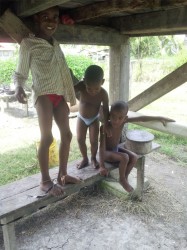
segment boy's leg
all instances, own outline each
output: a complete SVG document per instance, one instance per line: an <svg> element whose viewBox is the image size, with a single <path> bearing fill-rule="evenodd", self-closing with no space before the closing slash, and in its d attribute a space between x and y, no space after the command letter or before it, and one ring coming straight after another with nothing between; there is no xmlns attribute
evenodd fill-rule
<svg viewBox="0 0 187 250"><path fill-rule="evenodd" d="M66 102L63 98L56 108L54 110L54 118L57 125L59 129L60 133L61 140L59 150L59 173L57 178L58 182L62 185L68 183L76 183L80 182L80 179L67 175L67 166L69 154L71 140L72 138L72 134L70 130L69 123L69 108Z"/></svg>
<svg viewBox="0 0 187 250"><path fill-rule="evenodd" d="M89 127L89 133L91 149L91 164L94 168L98 168L99 166L99 164L96 158L96 156L98 148L98 144L99 128L99 121L97 120L93 122Z"/></svg>
<svg viewBox="0 0 187 250"><path fill-rule="evenodd" d="M79 147L81 153L83 158L81 162L77 164L77 168L80 169L86 167L89 163L88 157L87 154L86 137L87 132L87 128L88 128L86 124L78 117L77 120L77 139Z"/></svg>
<svg viewBox="0 0 187 250"><path fill-rule="evenodd" d="M120 180L119 178L120 183L127 192L132 192L133 190L132 186L129 184L126 178L127 165L128 165L129 158L127 154L118 152L106 151L104 157L105 161L112 162L119 162L119 174Z"/></svg>
<svg viewBox="0 0 187 250"><path fill-rule="evenodd" d="M57 196L63 194L63 191L61 187L53 185L53 183L50 178L49 173L48 163L49 161L49 147L53 140L52 131L51 133L52 125L53 111L53 107L51 102L47 96L39 96L37 100L36 105L36 109L38 116L39 125L41 134L40 145L39 144L38 155L39 163L41 171L41 189L46 192L49 191L50 194Z"/></svg>
<svg viewBox="0 0 187 250"><path fill-rule="evenodd" d="M137 155L133 152L123 148L119 148L119 152L126 153L129 157L129 161L127 165L126 172L125 177L126 175L126 179L128 179L128 177L132 169L135 165L138 159Z"/></svg>

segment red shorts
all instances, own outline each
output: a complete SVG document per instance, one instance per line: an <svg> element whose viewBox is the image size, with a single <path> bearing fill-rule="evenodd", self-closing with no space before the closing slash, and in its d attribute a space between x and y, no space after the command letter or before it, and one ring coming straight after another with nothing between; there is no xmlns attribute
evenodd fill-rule
<svg viewBox="0 0 187 250"><path fill-rule="evenodd" d="M53 104L54 107L57 107L62 99L63 97L64 96L53 94L49 94L47 95L50 100Z"/></svg>

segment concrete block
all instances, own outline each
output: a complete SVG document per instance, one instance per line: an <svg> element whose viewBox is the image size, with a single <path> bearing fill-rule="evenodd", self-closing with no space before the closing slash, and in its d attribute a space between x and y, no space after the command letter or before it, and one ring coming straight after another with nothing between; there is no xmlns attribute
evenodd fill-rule
<svg viewBox="0 0 187 250"><path fill-rule="evenodd" d="M129 182L131 186L135 189L137 185L137 169L133 168L129 176ZM116 181L118 182L119 180L119 169L117 168L115 169L110 171L110 177ZM144 180L144 190L145 190L149 187L150 183L148 181L146 177Z"/></svg>
<svg viewBox="0 0 187 250"><path fill-rule="evenodd" d="M99 183L99 187L102 189L107 191L120 198L127 199L129 198L129 193L124 190L122 186L121 186L119 182L108 180L103 180Z"/></svg>
<svg viewBox="0 0 187 250"><path fill-rule="evenodd" d="M119 170L118 168L111 171L110 172L110 178L103 180L99 183L99 187L102 189L107 191L120 198L127 199L132 198L136 198L137 194L135 190L134 194L131 197L128 192L126 192L119 182ZM137 170L135 169L134 168L129 176L129 182L132 187L136 190L137 183ZM147 188L148 190L149 185L150 185L147 179L145 177L144 186L144 192Z"/></svg>

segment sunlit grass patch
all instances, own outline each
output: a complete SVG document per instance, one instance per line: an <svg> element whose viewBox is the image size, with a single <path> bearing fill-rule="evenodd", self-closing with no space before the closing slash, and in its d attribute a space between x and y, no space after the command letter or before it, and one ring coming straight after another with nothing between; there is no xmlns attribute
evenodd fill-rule
<svg viewBox="0 0 187 250"><path fill-rule="evenodd" d="M36 148L36 144L31 144L24 147L25 148L20 148L8 151L2 154L0 154L0 185L3 185L20 179L27 176L35 174L40 172L40 170L38 162ZM72 140L71 145L69 157L69 162L73 161L81 157L77 142L75 136Z"/></svg>

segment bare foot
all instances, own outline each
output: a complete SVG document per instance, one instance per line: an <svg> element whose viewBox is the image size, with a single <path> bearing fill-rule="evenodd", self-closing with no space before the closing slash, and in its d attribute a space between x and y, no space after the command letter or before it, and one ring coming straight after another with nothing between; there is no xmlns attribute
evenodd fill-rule
<svg viewBox="0 0 187 250"><path fill-rule="evenodd" d="M109 173L107 169L103 167L100 167L99 170L101 176L108 176L108 172Z"/></svg>
<svg viewBox="0 0 187 250"><path fill-rule="evenodd" d="M64 192L62 186L58 184L54 184L51 180L46 180L48 181L44 181L40 183L40 187L42 191L43 191L47 194L49 194L55 196L60 196L64 194Z"/></svg>
<svg viewBox="0 0 187 250"><path fill-rule="evenodd" d="M81 182L82 180L79 178L74 177L69 175L65 175L61 177L59 182L61 185L70 184L76 184Z"/></svg>
<svg viewBox="0 0 187 250"><path fill-rule="evenodd" d="M91 166L96 169L100 168L99 167L99 164L97 160L95 159L97 158L92 158L91 161Z"/></svg>
<svg viewBox="0 0 187 250"><path fill-rule="evenodd" d="M81 169L86 167L90 164L89 163L88 159L84 159L79 163L77 165L77 169Z"/></svg>
<svg viewBox="0 0 187 250"><path fill-rule="evenodd" d="M125 178L119 180L120 183L127 192L129 192L129 193L134 191L133 187L129 184Z"/></svg>

